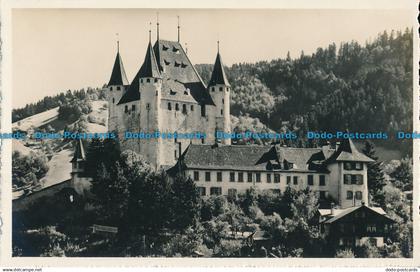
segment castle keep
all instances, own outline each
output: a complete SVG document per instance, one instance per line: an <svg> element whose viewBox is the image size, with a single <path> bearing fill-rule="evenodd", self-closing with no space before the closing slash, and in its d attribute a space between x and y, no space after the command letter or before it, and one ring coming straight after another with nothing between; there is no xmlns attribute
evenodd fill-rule
<svg viewBox="0 0 420 272"><path fill-rule="evenodd" d="M190 139L122 139L121 145L123 149L131 149L143 155L155 168L173 166L189 144L214 144L216 131L230 132L230 85L225 74L220 53L218 51L209 86L205 84L189 59L180 42L162 40L158 38L153 47L150 38L143 63L130 85L127 79L121 56L118 50L108 87L109 97L109 130L122 135L127 131L148 133L152 132L175 133L206 133L206 138ZM222 140L222 144L230 144L230 139Z"/></svg>

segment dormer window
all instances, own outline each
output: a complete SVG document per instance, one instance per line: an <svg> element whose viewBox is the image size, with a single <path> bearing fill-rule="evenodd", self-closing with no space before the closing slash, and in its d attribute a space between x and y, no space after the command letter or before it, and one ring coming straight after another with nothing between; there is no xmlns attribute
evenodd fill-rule
<svg viewBox="0 0 420 272"><path fill-rule="evenodd" d="M175 47L173 47L172 51L176 53L179 53L179 49Z"/></svg>
<svg viewBox="0 0 420 272"><path fill-rule="evenodd" d="M163 44L162 49L164 51L166 51L170 48L168 47L164 45Z"/></svg>
<svg viewBox="0 0 420 272"><path fill-rule="evenodd" d="M164 60L165 65L169 65L171 62L166 60Z"/></svg>
<svg viewBox="0 0 420 272"><path fill-rule="evenodd" d="M175 67L179 67L181 64L175 61L174 63Z"/></svg>
<svg viewBox="0 0 420 272"><path fill-rule="evenodd" d="M187 64L181 63L181 68L186 68L187 66Z"/></svg>

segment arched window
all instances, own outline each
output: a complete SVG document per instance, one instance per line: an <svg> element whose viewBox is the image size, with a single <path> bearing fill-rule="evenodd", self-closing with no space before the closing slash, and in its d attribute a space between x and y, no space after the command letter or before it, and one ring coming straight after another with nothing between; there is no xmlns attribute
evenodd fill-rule
<svg viewBox="0 0 420 272"><path fill-rule="evenodd" d="M177 102L175 105L175 110L178 111L179 111L179 104Z"/></svg>
<svg viewBox="0 0 420 272"><path fill-rule="evenodd" d="M182 107L182 113L187 114L187 108L185 104L183 104Z"/></svg>
<svg viewBox="0 0 420 272"><path fill-rule="evenodd" d="M170 101L168 104L168 110L170 110L171 112L172 108Z"/></svg>
<svg viewBox="0 0 420 272"><path fill-rule="evenodd" d="M150 78L148 78L146 79L147 83L150 83Z"/></svg>

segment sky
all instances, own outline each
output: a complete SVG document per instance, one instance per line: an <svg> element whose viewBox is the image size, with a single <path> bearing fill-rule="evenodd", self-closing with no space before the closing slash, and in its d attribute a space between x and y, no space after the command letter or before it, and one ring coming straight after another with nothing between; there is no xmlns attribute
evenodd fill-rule
<svg viewBox="0 0 420 272"><path fill-rule="evenodd" d="M89 87L100 87L108 82L115 58L117 35L120 42L120 51L128 78L130 82L142 64L148 42L150 23L152 23L152 41L156 40L156 13L159 12L160 32L160 39L177 40L177 16L180 16L181 36L181 44L188 49L188 54L193 64L214 63L217 50L217 40L220 40L220 50L225 65L231 65L235 63L285 58L288 50L293 58L299 56L302 50L307 54L311 54L319 47L325 47L334 42L338 45L342 42L354 40L363 43L374 38L383 31L402 30L412 25L412 12L403 9L393 10L334 10L328 9L306 10L296 10L272 9L268 10L184 9L15 9L12 13L12 107L17 108L37 101L48 95L54 95L69 89L73 90Z"/></svg>

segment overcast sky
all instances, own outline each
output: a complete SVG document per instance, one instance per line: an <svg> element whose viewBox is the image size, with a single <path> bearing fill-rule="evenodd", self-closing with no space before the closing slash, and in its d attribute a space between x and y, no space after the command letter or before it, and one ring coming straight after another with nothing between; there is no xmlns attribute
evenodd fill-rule
<svg viewBox="0 0 420 272"><path fill-rule="evenodd" d="M47 95L53 95L66 90L101 86L109 80L110 75L116 52L116 33L119 33L120 50L128 77L130 82L142 63L148 41L149 22L152 22L152 40L156 38L156 9L136 9L38 9L24 10L13 10L12 16L13 108L21 107L28 103L35 102ZM386 30L403 30L412 25L411 12L402 10L215 10L159 10L161 39L177 40L177 15L180 15L181 31L181 43L188 48L188 55L194 64L214 62L216 54L216 41L220 39L220 50L226 65L241 62L252 62L277 58L284 58L289 50L292 57L298 57L302 49L307 54L312 53L319 47L324 47L333 42L339 44L344 41L356 40L362 43L375 38L377 34Z"/></svg>

